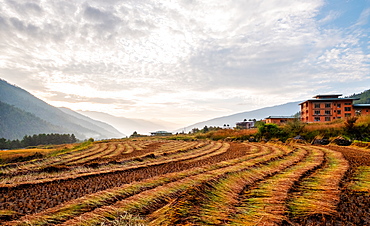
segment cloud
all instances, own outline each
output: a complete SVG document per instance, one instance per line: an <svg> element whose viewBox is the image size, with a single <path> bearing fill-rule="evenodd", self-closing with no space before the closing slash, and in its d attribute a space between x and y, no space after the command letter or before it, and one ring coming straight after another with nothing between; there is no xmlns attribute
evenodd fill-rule
<svg viewBox="0 0 370 226"><path fill-rule="evenodd" d="M0 0L0 76L27 89L42 94L43 98L53 103L96 103L100 106L118 106L115 112L143 116L149 112L158 116L175 118L176 114L186 118L186 113L194 117L209 117L216 114L247 110L245 103L255 108L275 103L296 100L318 91L330 91L353 80L366 82L369 77L369 52L367 40L369 36L367 29L369 9L364 9L353 27L329 26L332 22L342 17L346 9L325 11L323 16L321 10L329 3L321 0L307 1L274 0L270 1L211 1L183 0L162 2L145 0L141 1L96 0L92 1L22 1Z"/></svg>
<svg viewBox="0 0 370 226"><path fill-rule="evenodd" d="M83 96L72 94L52 91L47 94L51 96L47 98L52 101L65 102L73 103L88 102L98 104L103 104L108 105L112 104L119 105L131 105L135 104L135 102L131 100L118 99L114 98L110 98L90 97Z"/></svg>

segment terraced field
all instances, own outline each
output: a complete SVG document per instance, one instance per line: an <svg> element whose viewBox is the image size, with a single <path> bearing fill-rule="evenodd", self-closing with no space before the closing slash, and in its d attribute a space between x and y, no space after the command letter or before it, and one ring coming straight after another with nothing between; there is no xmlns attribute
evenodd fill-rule
<svg viewBox="0 0 370 226"><path fill-rule="evenodd" d="M351 147L323 146L225 142L218 142L202 140L192 141L138 140L111 140L113 141L95 142L84 148L77 148L66 153L37 161L2 166L0 177L0 220L3 225L370 225L370 150Z"/></svg>

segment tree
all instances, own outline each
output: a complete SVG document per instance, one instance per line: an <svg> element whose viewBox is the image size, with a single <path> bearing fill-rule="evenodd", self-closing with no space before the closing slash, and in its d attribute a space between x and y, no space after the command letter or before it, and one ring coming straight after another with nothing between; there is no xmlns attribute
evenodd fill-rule
<svg viewBox="0 0 370 226"><path fill-rule="evenodd" d="M270 123L266 124L264 123L260 123L258 127L258 131L257 136L259 139L263 139L270 140L270 139L275 137L276 138L280 136L281 134L281 130L276 124Z"/></svg>
<svg viewBox="0 0 370 226"><path fill-rule="evenodd" d="M6 139L4 138L0 138L0 149L8 149L8 144Z"/></svg>
<svg viewBox="0 0 370 226"><path fill-rule="evenodd" d="M77 141L77 140L74 134L72 134L70 140L71 143L76 143Z"/></svg>
<svg viewBox="0 0 370 226"><path fill-rule="evenodd" d="M305 126L305 124L299 120L298 116L293 119L295 120L289 121L287 122L284 127L284 131L288 134L289 137L294 137L302 133L303 130Z"/></svg>

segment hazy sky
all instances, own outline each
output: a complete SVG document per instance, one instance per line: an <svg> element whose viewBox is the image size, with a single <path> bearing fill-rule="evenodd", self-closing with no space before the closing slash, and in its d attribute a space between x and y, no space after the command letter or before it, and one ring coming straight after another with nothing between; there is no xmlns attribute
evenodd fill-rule
<svg viewBox="0 0 370 226"><path fill-rule="evenodd" d="M130 118L160 119L187 125L212 118L298 100L304 100L318 94L332 93L353 94L370 88L370 0L234 0L167 0L163 1L149 0L77 0L73 1L57 0L0 0L0 77L27 90L36 96L55 106L62 106L77 110L99 111Z"/></svg>

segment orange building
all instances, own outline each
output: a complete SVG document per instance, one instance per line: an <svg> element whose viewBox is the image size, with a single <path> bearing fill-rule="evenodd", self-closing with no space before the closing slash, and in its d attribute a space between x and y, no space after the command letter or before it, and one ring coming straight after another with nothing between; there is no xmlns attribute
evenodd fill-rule
<svg viewBox="0 0 370 226"><path fill-rule="evenodd" d="M370 113L370 104L353 104L354 110L355 108L356 115L369 115Z"/></svg>
<svg viewBox="0 0 370 226"><path fill-rule="evenodd" d="M316 99L310 99L304 102L300 103L301 109L301 122L329 122L337 119L354 116L356 115L355 109L353 105L353 101L359 98L338 98L343 95L331 94L333 95L317 95L312 98Z"/></svg>
<svg viewBox="0 0 370 226"><path fill-rule="evenodd" d="M270 116L266 118L265 119L265 123L266 123L283 124L289 121L293 121L294 119L294 117L292 116Z"/></svg>

